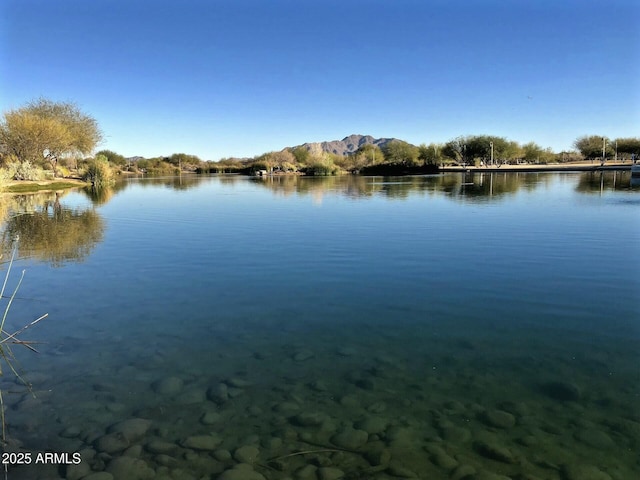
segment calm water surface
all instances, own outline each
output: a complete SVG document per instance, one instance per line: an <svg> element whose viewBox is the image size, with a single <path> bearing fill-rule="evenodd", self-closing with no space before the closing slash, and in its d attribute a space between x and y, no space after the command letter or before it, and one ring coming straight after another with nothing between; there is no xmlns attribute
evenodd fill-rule
<svg viewBox="0 0 640 480"><path fill-rule="evenodd" d="M8 450L26 452L79 452L83 462L75 466L35 465L9 468L10 478L80 478L106 470L116 479L482 479L620 480L635 478L640 468L640 300L640 190L630 187L629 172L572 174L485 174L403 178L357 177L252 179L232 176L132 180L111 191L2 197L4 260L10 255L12 238L19 234L18 256L8 287L12 291L23 268L27 275L11 307L5 330L15 330L46 312L50 317L22 334L22 340L39 341L37 355L18 345L11 346L19 373L33 385L34 399L4 364L1 386L6 410Z"/></svg>

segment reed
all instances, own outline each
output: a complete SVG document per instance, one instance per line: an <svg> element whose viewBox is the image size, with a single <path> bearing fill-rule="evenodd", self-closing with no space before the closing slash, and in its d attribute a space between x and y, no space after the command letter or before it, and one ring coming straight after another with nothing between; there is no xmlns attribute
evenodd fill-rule
<svg viewBox="0 0 640 480"><path fill-rule="evenodd" d="M10 296L5 296L14 261L18 250L18 246L19 238L16 236L14 240L9 261L0 292L0 300L7 300L0 322L0 376L4 375L6 366L10 371L20 382L24 384L33 395L31 386L18 372L16 365L17 361L12 349L12 345L20 345L36 353L40 353L34 346L37 342L21 340L19 336L24 332L46 318L49 314L45 314L26 324L12 333L5 329L6 321L10 311L13 302L19 290L25 275L25 269L21 273L18 281ZM7 444L5 414L5 407L1 388L0 391L0 421L2 425L2 443L3 451ZM4 464L4 478L7 479L7 464Z"/></svg>

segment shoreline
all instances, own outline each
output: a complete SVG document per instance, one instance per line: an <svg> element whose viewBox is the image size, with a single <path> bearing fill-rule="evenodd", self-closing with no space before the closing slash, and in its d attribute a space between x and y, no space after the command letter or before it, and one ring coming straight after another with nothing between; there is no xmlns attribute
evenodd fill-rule
<svg viewBox="0 0 640 480"><path fill-rule="evenodd" d="M57 178L59 179L43 180L39 180L35 181L31 180L13 180L8 182L0 189L0 193L6 194L35 193L40 192L66 190L66 189L86 187L92 184L76 178Z"/></svg>
<svg viewBox="0 0 640 480"><path fill-rule="evenodd" d="M435 174L446 173L481 173L485 172L492 173L506 172L510 173L519 172L525 173L546 172L577 172L600 171L630 171L632 163L611 163L602 165L598 162L578 162L580 163L563 164L529 165L472 166L439 166ZM10 194L33 193L49 191L56 191L91 186L91 183L75 178L60 178L56 179L34 181L30 180L13 180L6 183L0 190L0 194ZM398 172L381 173L373 175L388 176L412 176L410 172L402 173ZM265 176L278 176L301 175L298 171L289 173L273 173ZM363 174L367 177L372 174ZM417 175L424 174L416 172Z"/></svg>
<svg viewBox="0 0 640 480"><path fill-rule="evenodd" d="M471 172L475 173L484 172L566 172L576 171L579 172L592 171L631 170L632 163L606 163L602 166L599 162L579 162L568 164L524 165L476 166L451 166L439 167L440 172Z"/></svg>

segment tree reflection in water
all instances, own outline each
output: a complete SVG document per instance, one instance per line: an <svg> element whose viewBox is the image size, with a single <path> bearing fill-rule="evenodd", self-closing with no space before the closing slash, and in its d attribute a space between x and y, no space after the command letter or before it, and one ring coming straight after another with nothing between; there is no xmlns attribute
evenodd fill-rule
<svg viewBox="0 0 640 480"><path fill-rule="evenodd" d="M18 253L20 257L32 257L49 263L53 266L60 266L69 261L79 262L85 260L97 244L102 241L105 228L103 218L92 208L67 208L61 203L62 194L54 192L29 195L21 195L2 198L2 212L6 215L1 238L3 251L8 252L16 235L20 238Z"/></svg>
<svg viewBox="0 0 640 480"><path fill-rule="evenodd" d="M552 182L560 178L577 182L577 190L583 192L596 192L602 189L613 190L631 190L629 171L587 172L583 173L527 172L481 172L453 173L435 175L392 177L372 177L347 175L339 176L317 177L289 176L254 177L249 180L271 190L276 194L285 196L294 195L311 195L316 201L326 194L339 194L355 199L364 199L376 196L382 196L392 199L405 199L412 195L443 195L459 202L489 202L504 199L514 195L520 191L532 191L538 188L545 188Z"/></svg>

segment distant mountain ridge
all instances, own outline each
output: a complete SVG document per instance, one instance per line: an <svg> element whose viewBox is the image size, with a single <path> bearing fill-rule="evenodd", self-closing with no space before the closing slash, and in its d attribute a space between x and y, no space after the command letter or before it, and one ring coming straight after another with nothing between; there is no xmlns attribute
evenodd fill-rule
<svg viewBox="0 0 640 480"><path fill-rule="evenodd" d="M355 153L360 148L364 145L369 144L375 145L382 148L388 143L398 139L392 138L384 138L376 139L369 135L352 134L340 140L306 143L290 148L293 149L301 147L305 148L309 151L318 153L323 152L331 153L343 156Z"/></svg>

